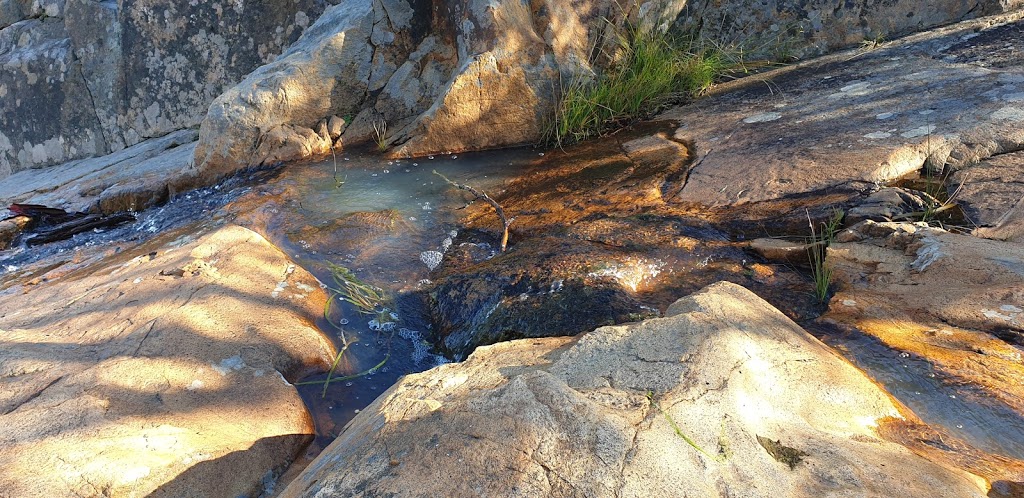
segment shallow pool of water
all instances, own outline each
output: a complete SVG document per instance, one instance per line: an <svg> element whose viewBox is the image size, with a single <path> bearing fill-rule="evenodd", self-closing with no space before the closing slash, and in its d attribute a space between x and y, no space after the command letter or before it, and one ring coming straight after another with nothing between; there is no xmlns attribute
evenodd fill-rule
<svg viewBox="0 0 1024 498"><path fill-rule="evenodd" d="M328 443L354 415L405 374L423 371L447 360L430 352L434 346L426 341L429 325L418 289L428 284L430 267L451 247L460 227L457 223L461 210L474 196L450 185L433 171L455 182L467 184L493 195L500 191L504 182L526 170L539 153L526 149L430 157L413 160L390 161L368 156L341 156L321 162L291 165L229 207L243 223L252 225L327 286L332 298L329 314L317 323L339 348L349 345L337 365L327 390L322 386L327 374L304 379L298 389L312 412L320 436L311 452ZM380 288L393 301L376 313L363 313L329 289L342 287L334 279L330 265L342 265L362 282ZM495 216L494 229L496 235L500 226Z"/></svg>

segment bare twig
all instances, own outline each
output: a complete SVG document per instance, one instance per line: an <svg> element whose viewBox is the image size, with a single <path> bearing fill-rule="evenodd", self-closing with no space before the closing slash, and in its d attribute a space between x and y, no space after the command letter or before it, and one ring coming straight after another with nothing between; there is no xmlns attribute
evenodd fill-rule
<svg viewBox="0 0 1024 498"><path fill-rule="evenodd" d="M478 190L471 186L452 181L442 174L434 170L433 173L443 179L446 183L459 189L469 192L474 195L477 199L481 199L490 204L494 209L502 224L503 230L500 247L500 252L505 252L509 236L509 228L515 218L507 218L502 207L486 193Z"/></svg>

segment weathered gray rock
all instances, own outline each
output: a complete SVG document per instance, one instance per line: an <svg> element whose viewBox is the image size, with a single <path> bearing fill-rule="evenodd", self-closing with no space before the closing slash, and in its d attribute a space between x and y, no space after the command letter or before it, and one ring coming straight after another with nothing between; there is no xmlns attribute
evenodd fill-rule
<svg viewBox="0 0 1024 498"><path fill-rule="evenodd" d="M184 130L153 139L105 156L75 161L39 170L25 170L0 180L0 205L5 206L15 202L41 204L71 210L109 213L128 210L138 211L163 202L175 194L198 186L190 168L197 135L195 131Z"/></svg>
<svg viewBox="0 0 1024 498"><path fill-rule="evenodd" d="M678 29L728 45L741 46L750 57L780 58L813 56L867 42L876 43L966 19L1011 11L1024 5L1018 0L985 0L978 2L965 2L958 0L942 0L925 5L913 0L898 0L883 2L857 1L838 4L827 0L767 2L749 0L726 2L700 0L687 2L677 21Z"/></svg>
<svg viewBox="0 0 1024 498"><path fill-rule="evenodd" d="M334 349L311 323L321 311L325 297L314 279L253 231L231 226L207 230L191 227L110 259L71 261L44 270L30 281L7 276L0 291L0 421L0 488L8 496L256 496L286 468L312 438L313 424L291 382L312 371L325 369Z"/></svg>
<svg viewBox="0 0 1024 498"><path fill-rule="evenodd" d="M196 2L183 4L138 0L103 2L88 0L61 0L31 1L16 0L0 4L0 115L0 177L28 168L59 164L74 159L105 154L177 130L197 126L215 97L255 68L270 61L294 40L323 10L325 1L301 0L284 4L259 2Z"/></svg>
<svg viewBox="0 0 1024 498"><path fill-rule="evenodd" d="M935 464L877 436L876 426L901 415L891 398L866 377L757 296L733 284L718 283L671 306L668 317L625 326L605 327L579 337L524 340L481 348L464 363L445 365L424 373L407 376L357 416L342 435L283 492L285 497L360 495L416 496L427 495L464 496L984 496L987 485L974 476Z"/></svg>
<svg viewBox="0 0 1024 498"><path fill-rule="evenodd" d="M200 141L195 154L198 169L204 178L216 179L248 166L301 158L321 149L310 145L307 140L322 141L311 129L321 119L330 115L354 113L366 97L366 83L370 78L374 48L370 43L370 37L375 28L374 10L369 0L356 0L331 7L279 59L254 71L241 82L218 97L211 105L200 129ZM307 134L296 131L300 125L311 132ZM262 146L271 132L270 144Z"/></svg>
<svg viewBox="0 0 1024 498"><path fill-rule="evenodd" d="M665 114L682 122L676 136L693 144L698 158L678 201L701 206L735 205L829 190L840 186L878 184L924 169L959 169L992 155L1024 149L1024 109L1019 102L1019 87L1024 81L1024 69L1019 60L990 60L976 49L995 55L1002 46L1024 47L1016 31L1024 22L1013 15L964 23L912 36L874 50L841 53L721 86L717 94Z"/></svg>
<svg viewBox="0 0 1024 498"><path fill-rule="evenodd" d="M82 67L75 55L72 42L59 19L47 18L25 20L0 30L0 178L24 169L61 163L73 159L107 153L107 143L95 113L91 108L89 89L81 75Z"/></svg>

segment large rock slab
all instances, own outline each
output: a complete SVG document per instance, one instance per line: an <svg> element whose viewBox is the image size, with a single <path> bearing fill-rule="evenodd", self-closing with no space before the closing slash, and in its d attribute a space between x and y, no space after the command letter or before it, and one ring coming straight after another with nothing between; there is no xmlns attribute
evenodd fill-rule
<svg viewBox="0 0 1024 498"><path fill-rule="evenodd" d="M299 131L289 130L287 125L303 125L310 130L319 119L337 112L344 114L356 111L365 97L374 49L369 39L375 28L374 1L358 0L330 7L304 35L273 63L261 67L249 75L239 84L223 93L212 103L200 129L200 140L195 153L197 166L204 177L212 180L249 166L261 165L272 156L271 162L323 154L330 151L331 141L308 144ZM259 148L269 132L278 138L273 150ZM295 149L295 154L280 154L279 149Z"/></svg>
<svg viewBox="0 0 1024 498"><path fill-rule="evenodd" d="M280 54L331 2L300 0L292 2L187 2L182 4L140 0L98 2L90 0L0 1L0 172L0 177L25 169L54 165L71 160L106 154L173 131L197 126L214 98L245 75Z"/></svg>
<svg viewBox="0 0 1024 498"><path fill-rule="evenodd" d="M164 202L177 193L198 185L190 168L197 135L195 131L183 130L137 144L114 153L92 158L72 161L56 166L20 172L0 180L0 206L5 207L13 203L27 203L47 205L74 211L110 213L120 211L138 211Z"/></svg>
<svg viewBox="0 0 1024 498"><path fill-rule="evenodd" d="M665 114L681 123L676 136L693 144L697 160L677 201L702 207L735 205L853 186L865 188L929 168L941 176L943 169L956 170L991 156L1024 148L1024 109L1019 102L1024 69L1019 60L998 55L1004 46L1021 48L1019 13L960 24L915 35L874 49L841 53L723 85L715 95Z"/></svg>
<svg viewBox="0 0 1024 498"><path fill-rule="evenodd" d="M60 20L45 18L22 21L0 30L0 178L24 169L61 163L73 159L106 153L108 145L94 110L87 103L91 101L87 83L82 77L82 65L75 55L72 41Z"/></svg>
<svg viewBox="0 0 1024 498"><path fill-rule="evenodd" d="M143 246L84 266L71 260L29 281L6 279L0 291L0 419L0 488L9 496L224 496L257 495L283 471L312 437L314 426L291 382L311 371L326 368L334 347L311 325L326 299L315 280L254 232L230 226L214 229L188 229L169 234Z"/></svg>
<svg viewBox="0 0 1024 498"><path fill-rule="evenodd" d="M1024 152L1017 152L990 157L973 166L965 168L953 174L947 183L953 201L961 206L968 221L978 227L976 234L988 238L1007 240L1024 241Z"/></svg>
<svg viewBox="0 0 1024 498"><path fill-rule="evenodd" d="M672 305L666 317L628 325L601 328L579 337L524 340L479 348L465 363L445 365L424 373L407 376L356 417L343 434L284 491L283 496L389 495L527 496L984 496L987 486L974 476L935 464L877 436L876 425L902 416L891 398L864 375L755 295L734 284L718 283Z"/></svg>

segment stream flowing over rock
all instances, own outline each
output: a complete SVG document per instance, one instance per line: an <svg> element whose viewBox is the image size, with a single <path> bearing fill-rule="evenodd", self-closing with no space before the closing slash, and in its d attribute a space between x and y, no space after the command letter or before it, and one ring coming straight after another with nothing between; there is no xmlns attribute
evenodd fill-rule
<svg viewBox="0 0 1024 498"><path fill-rule="evenodd" d="M7 496L224 496L259 495L299 455L313 436L313 424L291 382L311 372L327 368L335 350L310 322L322 309L325 297L316 281L253 231L229 226L202 233L172 232L142 247L86 265L70 262L47 270L44 278L5 279L0 290L0 405L0 494Z"/></svg>
<svg viewBox="0 0 1024 498"><path fill-rule="evenodd" d="M616 32L629 23L663 31L682 12L682 27L724 37L770 33L789 37L798 29L768 25L765 10L704 2L694 5L676 0L659 0L617 3L610 0L568 4L553 0L527 3L516 1L451 3L355 0L330 8L281 58L254 72L215 101L202 125L195 163L204 177L217 178L241 168L324 155L334 147L373 138L387 144L394 158L497 147L538 141L565 82L591 79L614 56ZM971 9L960 1L915 10L909 1L878 7L850 4L823 15L825 5L779 5L783 20L811 25L813 29L788 43L807 54L853 45L867 36L885 36L1012 8L1008 4L990 1ZM355 117L339 140L326 132L328 122L341 116ZM736 24L715 31L711 26L719 18L736 19Z"/></svg>
<svg viewBox="0 0 1024 498"><path fill-rule="evenodd" d="M984 482L966 473L939 466L877 436L875 426L901 417L899 407L872 381L757 296L734 284L718 283L673 304L665 317L630 325L604 327L576 338L529 339L480 348L464 363L447 365L406 377L359 414L344 433L284 491L283 496L719 496L772 497L787 489L786 496L918 496L962 498L984 496Z"/></svg>

